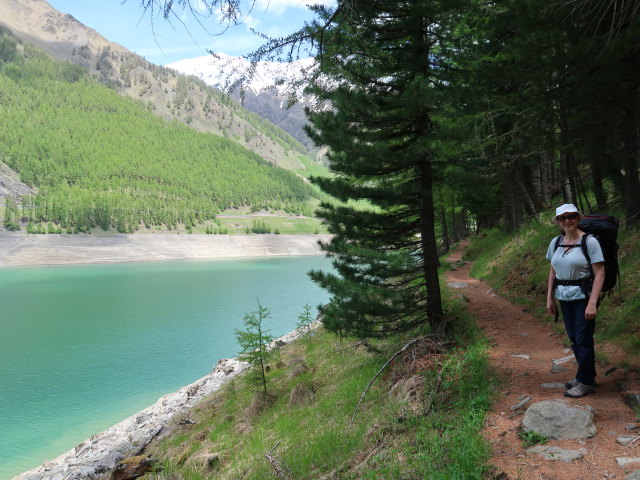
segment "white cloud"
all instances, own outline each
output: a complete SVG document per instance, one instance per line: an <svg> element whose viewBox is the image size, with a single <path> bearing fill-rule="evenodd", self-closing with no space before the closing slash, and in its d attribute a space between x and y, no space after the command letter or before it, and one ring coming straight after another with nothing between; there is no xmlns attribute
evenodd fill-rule
<svg viewBox="0 0 640 480"><path fill-rule="evenodd" d="M243 23L248 29L258 29L262 23L262 21L258 18L251 15L247 15Z"/></svg>
<svg viewBox="0 0 640 480"><path fill-rule="evenodd" d="M202 13L206 13L208 11L207 4L202 0L196 0L194 5L196 9Z"/></svg>

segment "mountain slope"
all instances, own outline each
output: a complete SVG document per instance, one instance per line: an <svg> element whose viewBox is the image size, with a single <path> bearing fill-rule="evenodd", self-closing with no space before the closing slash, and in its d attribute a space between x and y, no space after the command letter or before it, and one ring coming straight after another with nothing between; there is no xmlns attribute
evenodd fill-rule
<svg viewBox="0 0 640 480"><path fill-rule="evenodd" d="M201 133L178 122L167 122L152 113L153 105L129 99L88 79L81 67L65 62L55 62L34 47L22 43L5 33L0 36L0 156L9 168L18 173L22 182L38 189L38 194L23 206L22 214L31 224L50 223L48 230L85 231L97 226L107 229L114 227L123 232L132 232L141 226L164 225L174 229L179 223L188 227L214 221L215 214L225 209L247 205L301 213L314 191L299 176L270 164L254 153L234 142L216 135ZM18 217L19 209L8 208L10 215ZM20 221L12 217L8 221L12 226Z"/></svg>
<svg viewBox="0 0 640 480"><path fill-rule="evenodd" d="M13 33L25 42L37 46L58 60L71 62L82 67L96 80L115 89L121 94L144 101L151 105L154 113L166 119L176 119L200 131L219 134L240 143L270 162L288 169L304 169L299 157L304 154L305 148L282 130L249 111L220 91L209 86L195 77L185 77L170 69L154 65L123 47L106 39L94 30L83 25L70 15L66 15L54 9L45 0L0 0L0 24L10 28Z"/></svg>
<svg viewBox="0 0 640 480"><path fill-rule="evenodd" d="M303 130L307 120L303 108L312 102L303 92L301 87L302 81L313 67L313 60L304 59L289 63L283 63L262 61L253 66L247 60L222 54L217 54L182 60L166 65L186 75L192 75L202 79L205 83L228 93L238 99L242 99L244 106L283 129L311 150L314 146ZM297 99L297 103L289 107L288 103L292 95ZM251 69L255 70L252 75L248 75Z"/></svg>

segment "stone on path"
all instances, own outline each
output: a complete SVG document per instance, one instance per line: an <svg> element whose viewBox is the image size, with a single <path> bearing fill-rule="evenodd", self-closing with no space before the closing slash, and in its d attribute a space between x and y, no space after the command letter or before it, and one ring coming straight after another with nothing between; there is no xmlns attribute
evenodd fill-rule
<svg viewBox="0 0 640 480"><path fill-rule="evenodd" d="M463 289L468 288L468 284L464 282L451 282L447 284L449 287L459 289Z"/></svg>
<svg viewBox="0 0 640 480"><path fill-rule="evenodd" d="M636 470L630 474L625 476L625 480L640 480L640 470Z"/></svg>
<svg viewBox="0 0 640 480"><path fill-rule="evenodd" d="M527 454L536 454L547 460L569 462L584 457L588 451L584 448L580 448L579 450L573 450L565 449L555 446L540 445L527 449Z"/></svg>
<svg viewBox="0 0 640 480"><path fill-rule="evenodd" d="M510 410L514 411L519 409L523 407L528 403L531 401L531 397L530 397L526 396L528 397L523 398L516 404L510 407Z"/></svg>
<svg viewBox="0 0 640 480"><path fill-rule="evenodd" d="M566 388L564 383L558 382L553 382L549 383L544 383L540 385L544 388L553 389L564 389Z"/></svg>
<svg viewBox="0 0 640 480"><path fill-rule="evenodd" d="M549 438L558 440L569 439L583 439L592 437L596 434L597 430L593 422L594 413L591 407L573 406L562 400L548 400L534 403L527 409L523 418L522 425L524 432L533 431Z"/></svg>
<svg viewBox="0 0 640 480"><path fill-rule="evenodd" d="M619 466L623 468L630 464L636 463L640 463L640 458L634 457L616 457L616 461L618 465Z"/></svg>
<svg viewBox="0 0 640 480"><path fill-rule="evenodd" d="M640 439L640 436L636 435L631 436L629 435L625 435L617 437L616 442L624 446L628 445L637 441Z"/></svg>

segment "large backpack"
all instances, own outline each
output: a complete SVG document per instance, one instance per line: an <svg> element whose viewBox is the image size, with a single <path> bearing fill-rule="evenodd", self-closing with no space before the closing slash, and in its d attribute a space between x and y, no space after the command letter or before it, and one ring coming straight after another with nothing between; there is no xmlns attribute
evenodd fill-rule
<svg viewBox="0 0 640 480"><path fill-rule="evenodd" d="M619 222L617 218L611 216L598 214L585 215L577 227L585 233L581 243L582 252L590 265L591 261L586 244L587 240L587 235L593 235L598 241L602 250L605 262L604 266L605 270L605 277L602 289L602 294L611 293L620 277L618 261L618 248L617 237L619 226ZM560 246L561 236L556 240L556 248Z"/></svg>

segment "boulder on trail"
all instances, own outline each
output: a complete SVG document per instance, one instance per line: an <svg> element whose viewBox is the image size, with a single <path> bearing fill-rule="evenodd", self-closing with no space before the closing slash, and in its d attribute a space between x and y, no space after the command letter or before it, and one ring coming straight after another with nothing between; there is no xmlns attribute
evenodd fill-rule
<svg viewBox="0 0 640 480"><path fill-rule="evenodd" d="M523 418L522 427L525 432L533 431L549 438L558 440L571 439L583 439L595 436L597 430L593 422L594 413L592 408L575 405L569 405L565 400L548 400L534 403L528 408Z"/></svg>

